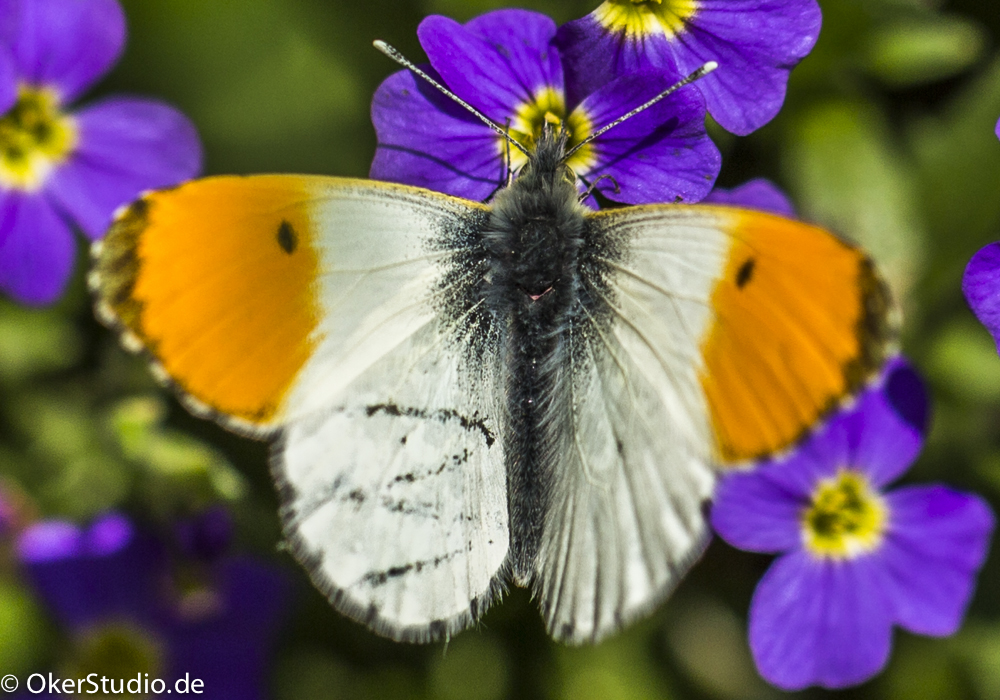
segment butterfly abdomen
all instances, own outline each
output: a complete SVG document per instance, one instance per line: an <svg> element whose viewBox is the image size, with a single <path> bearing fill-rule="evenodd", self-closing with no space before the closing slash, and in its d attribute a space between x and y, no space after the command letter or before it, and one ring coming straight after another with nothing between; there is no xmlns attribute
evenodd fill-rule
<svg viewBox="0 0 1000 700"><path fill-rule="evenodd" d="M556 446L555 418L565 402L560 370L566 347L565 334L576 309L580 291L579 259L582 246L585 210L579 203L576 188L564 165L534 161L509 188L496 197L484 238L490 272L485 295L494 316L505 329L502 352L508 384L505 447L507 457L509 522L511 527L508 562L515 581L526 585L533 577L553 480L551 464Z"/></svg>

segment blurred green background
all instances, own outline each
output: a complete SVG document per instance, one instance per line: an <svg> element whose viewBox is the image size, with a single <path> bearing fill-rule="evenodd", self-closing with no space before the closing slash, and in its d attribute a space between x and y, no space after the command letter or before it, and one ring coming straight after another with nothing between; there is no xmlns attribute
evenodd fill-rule
<svg viewBox="0 0 1000 700"><path fill-rule="evenodd" d="M275 497L266 466L266 446L240 439L188 415L92 317L83 280L85 255L83 244L72 291L55 308L32 312L0 300L0 478L28 517L65 517L82 521L113 506L161 523L221 499L236 513L238 548L283 566L298 585L298 603L274 661L271 685L275 699L381 698L629 700L643 698L774 698L783 695L757 678L745 643L745 618L752 589L770 560L715 543L673 597L651 617L598 647L566 648L549 640L527 592L514 590L488 613L480 629L462 633L447 645L413 646L387 642L334 612L277 544L280 540ZM747 138L712 130L725 159L719 184L730 187L752 177L768 176L790 192L801 214L862 242L884 267L905 310L903 349L930 382L934 401L930 441L907 481L941 481L978 492L1000 506L1000 360L990 337L969 312L960 293L961 270L978 247L1000 237L1000 145L992 132L1000 111L1000 10L985 0L823 0L824 27L816 50L794 71L785 108L775 121ZM131 36L124 59L94 93L131 92L168 99L191 116L205 141L207 174L288 171L365 176L375 147L367 109L373 90L395 67L370 47L375 37L388 41L413 58L423 58L414 32L422 16L438 12L463 20L502 4L487 0L125 0ZM933 640L898 632L888 671L866 685L837 694L846 698L941 699L1000 697L1000 556L987 561L966 624L953 639ZM46 668L59 644L56 631L6 556L0 570L0 670L16 674ZM597 2L539 0L519 3L567 21L592 11ZM812 690L797 695L823 698L828 692Z"/></svg>

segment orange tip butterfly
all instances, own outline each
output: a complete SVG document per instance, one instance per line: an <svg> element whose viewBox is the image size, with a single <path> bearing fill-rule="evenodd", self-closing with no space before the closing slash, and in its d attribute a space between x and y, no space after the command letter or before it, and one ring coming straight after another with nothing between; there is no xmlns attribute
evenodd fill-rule
<svg viewBox="0 0 1000 700"><path fill-rule="evenodd" d="M565 137L548 128L513 181L486 204L385 182L302 175L215 176L147 195L121 211L104 240L95 244L90 282L99 316L133 350L143 349L189 409L243 435L272 441L272 470L282 498L282 519L291 550L338 610L395 640L424 641L446 637L474 623L509 582L533 588L550 634L571 644L598 640L647 612L669 593L706 545L708 530L703 510L719 472L786 449L876 373L891 350L891 301L866 254L823 229L767 213L723 206L643 205L594 212L581 205L575 175L565 164Z"/></svg>

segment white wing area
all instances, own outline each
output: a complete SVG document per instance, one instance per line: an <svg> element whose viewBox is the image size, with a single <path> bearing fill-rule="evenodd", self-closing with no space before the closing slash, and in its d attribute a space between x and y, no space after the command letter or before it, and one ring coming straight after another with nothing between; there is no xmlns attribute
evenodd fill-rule
<svg viewBox="0 0 1000 700"><path fill-rule="evenodd" d="M454 198L395 185L365 181L341 181L320 179L312 194L318 202L310 208L312 226L319 234L314 242L319 260L319 298L321 322L315 333L321 341L292 389L285 411L292 419L323 408L358 376L437 317L433 295L442 291L435 288L453 251L438 249L434 244L442 239L445 227L457 225L461 217L474 212L474 204Z"/></svg>
<svg viewBox="0 0 1000 700"><path fill-rule="evenodd" d="M475 366L473 379L462 351L463 318L445 319L433 309L445 258L428 244L442 239L442 229L473 210L472 205L445 197L415 196L403 188L361 183L332 186L317 209L315 224L322 233L320 259L324 323L317 352L304 369L286 408L291 418L274 449L273 468L282 493L285 528L295 554L338 609L391 637L417 641L446 636L471 624L496 593L495 577L508 551L506 476L494 405L486 405L496 393L497 366L490 356Z"/></svg>
<svg viewBox="0 0 1000 700"><path fill-rule="evenodd" d="M539 556L537 588L549 632L569 643L595 642L662 601L701 552L709 535L702 508L713 491L712 442L707 410L699 378L701 341L711 319L710 297L716 279L724 267L729 241L711 216L671 207L653 207L594 215L588 221L626 251L620 262L605 261L607 289L582 281L607 305L611 318L605 322L582 314L580 327L568 330L566 355L574 360L559 384L565 401L553 427L565 438L553 463L554 485Z"/></svg>

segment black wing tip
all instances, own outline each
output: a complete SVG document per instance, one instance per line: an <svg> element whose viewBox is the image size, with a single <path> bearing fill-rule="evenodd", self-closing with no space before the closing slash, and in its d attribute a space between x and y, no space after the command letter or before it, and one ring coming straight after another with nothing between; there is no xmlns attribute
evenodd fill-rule
<svg viewBox="0 0 1000 700"><path fill-rule="evenodd" d="M267 439L276 433L277 428L239 418L219 411L190 394L184 386L171 377L157 357L155 344L142 330L143 303L134 297L134 288L142 263L137 251L139 238L148 227L153 195L167 190L145 192L141 198L119 208L107 233L90 246L91 268L87 280L95 315L102 324L117 335L122 346L129 353L142 356L159 384L172 392L190 413L200 418L213 420L232 432L253 439Z"/></svg>

